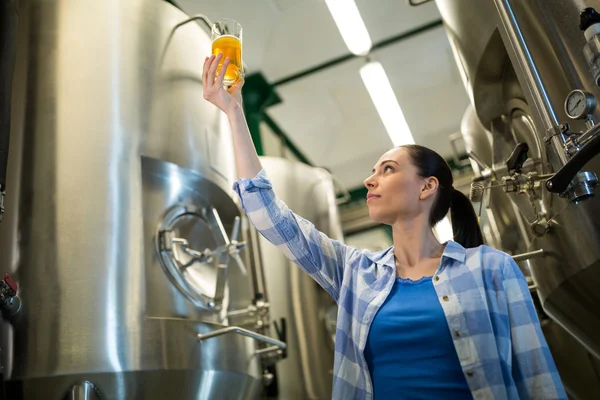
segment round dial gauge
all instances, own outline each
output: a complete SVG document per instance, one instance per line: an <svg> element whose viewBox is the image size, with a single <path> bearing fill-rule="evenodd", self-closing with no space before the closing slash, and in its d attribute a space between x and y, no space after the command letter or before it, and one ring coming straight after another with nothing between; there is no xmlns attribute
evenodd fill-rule
<svg viewBox="0 0 600 400"><path fill-rule="evenodd" d="M595 97L591 94L581 90L573 90L567 97L565 103L565 111L568 116L573 119L584 119L594 111L596 107L596 101Z"/></svg>

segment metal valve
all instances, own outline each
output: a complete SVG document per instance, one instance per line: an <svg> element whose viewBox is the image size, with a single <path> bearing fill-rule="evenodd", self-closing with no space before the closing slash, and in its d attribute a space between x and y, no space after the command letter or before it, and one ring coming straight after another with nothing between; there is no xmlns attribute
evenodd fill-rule
<svg viewBox="0 0 600 400"><path fill-rule="evenodd" d="M0 306L2 313L6 316L11 316L15 314L20 310L21 304L20 298L17 296L18 288L17 284L14 281L8 274L5 274L4 279L0 283Z"/></svg>
<svg viewBox="0 0 600 400"><path fill-rule="evenodd" d="M542 186L542 182L552 176L551 174L547 175L540 175L535 172L531 172L526 174L519 174L519 173L509 176L502 177L502 184L503 188L506 193L513 192L521 194L527 193L537 189Z"/></svg>
<svg viewBox="0 0 600 400"><path fill-rule="evenodd" d="M162 221L157 233L157 246L163 266L166 270L172 282L196 305L216 311L221 310L227 284L229 260L233 259L243 275L247 275L247 270L239 254L246 246L246 242L238 240L241 220L239 216L235 216L231 237L226 232L218 212L214 207L208 207L200 209L195 207L186 205L187 206L177 206L167 212ZM193 216L208 224L220 245L213 249L206 249L202 251L191 248L189 241L181 237L175 237L177 222L182 217ZM199 287L188 277L187 269L196 264L209 264L215 269L206 275L206 279L214 279L214 292L205 290L207 286ZM196 271L202 273L205 269Z"/></svg>
<svg viewBox="0 0 600 400"><path fill-rule="evenodd" d="M202 251L195 250L189 247L189 242L183 238L172 238L171 242L180 246L182 251L191 257L190 261L186 263L179 262L180 268L184 269L196 263L202 263L204 264L211 263L217 259L220 264L227 264L227 256L233 259L244 276L247 276L247 271L243 262L239 254L247 246L246 242L241 242L237 240L239 235L240 221L240 217L236 216L230 240L224 229L218 212L213 207L212 211L215 221L224 240L225 244L213 250L209 249Z"/></svg>

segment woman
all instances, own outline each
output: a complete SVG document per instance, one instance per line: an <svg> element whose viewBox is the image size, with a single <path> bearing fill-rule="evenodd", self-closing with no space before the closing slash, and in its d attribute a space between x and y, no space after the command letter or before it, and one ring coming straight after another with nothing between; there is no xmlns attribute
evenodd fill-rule
<svg viewBox="0 0 600 400"><path fill-rule="evenodd" d="M315 229L311 223L294 214L275 195L257 157L240 104L241 83L227 91L222 86L224 72L229 62L227 58L217 76L217 68L222 56L206 58L203 72L204 98L225 112L231 125L239 180L235 186L248 217L261 234L319 283L337 302L339 306L335 350L333 399L567 399L566 395L542 332L524 276L509 255L482 245L482 236L470 201L452 186L453 180L449 167L437 153L421 146L404 146L390 150L381 157L364 183L368 190L367 202L371 219L392 226L394 246L377 254L351 248L331 239ZM446 215L450 208L455 240L440 245L431 228Z"/></svg>

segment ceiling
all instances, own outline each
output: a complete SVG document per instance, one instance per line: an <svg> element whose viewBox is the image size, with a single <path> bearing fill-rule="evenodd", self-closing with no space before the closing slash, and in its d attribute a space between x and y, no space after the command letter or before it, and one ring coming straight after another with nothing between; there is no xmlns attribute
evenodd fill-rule
<svg viewBox="0 0 600 400"><path fill-rule="evenodd" d="M359 74L359 69L366 61L358 57L276 87L282 103L269 108L268 112L296 146L315 165L328 167L349 190L359 187L381 154L391 148L392 144L376 111ZM203 13L213 20L226 17L238 20L243 25L243 56L249 73L261 72L269 82L275 82L345 55L349 53L323 0L175 0L187 14ZM385 69L416 143L430 147L448 158L452 155L448 136L459 130L461 118L469 103L443 27L439 26L372 52L369 57L380 62ZM434 2L415 7L409 6L406 0L355 0L373 42L376 43L441 19Z"/></svg>

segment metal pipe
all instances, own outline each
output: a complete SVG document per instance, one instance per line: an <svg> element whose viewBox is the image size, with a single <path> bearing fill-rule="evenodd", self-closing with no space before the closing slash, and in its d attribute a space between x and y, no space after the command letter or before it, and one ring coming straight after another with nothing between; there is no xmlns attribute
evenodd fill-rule
<svg viewBox="0 0 600 400"><path fill-rule="evenodd" d="M519 254L512 256L513 260L516 262L528 260L535 258L544 257L545 255L545 250L541 249L529 252Z"/></svg>
<svg viewBox="0 0 600 400"><path fill-rule="evenodd" d="M173 36L177 30L182 26L194 21L202 21L208 29L209 34L212 29L212 23L208 17L202 14L197 14L177 24L172 28L166 41L159 62L159 66L161 66L164 60L165 55ZM170 3L172 4L179 8L176 4Z"/></svg>
<svg viewBox="0 0 600 400"><path fill-rule="evenodd" d="M13 76L14 67L16 59L16 46L18 26L18 12L19 0L3 0L0 9L0 223L2 220L2 215L4 211L4 199L6 188L7 170L9 150L9 142L11 127L11 100Z"/></svg>
<svg viewBox="0 0 600 400"><path fill-rule="evenodd" d="M532 57L510 4L510 0L493 0L501 18L502 23L520 67L524 74L537 109L547 130L559 125L557 117L544 86L534 61Z"/></svg>
<svg viewBox="0 0 600 400"><path fill-rule="evenodd" d="M595 137L600 134L600 125L595 125L590 128L585 132L583 133L574 140L576 148L579 150L582 147L589 143Z"/></svg>
<svg viewBox="0 0 600 400"><path fill-rule="evenodd" d="M540 76L536 65L532 57L515 16L509 0L494 0L495 5L499 14L504 29L508 37L510 45L516 57L516 61L524 74L526 83L533 99L533 104L541 118L545 130L549 135L554 150L563 165L568 161L564 146L566 141L564 134L560 132L560 124Z"/></svg>
<svg viewBox="0 0 600 400"><path fill-rule="evenodd" d="M269 294L267 286L264 268L262 251L258 232L254 229L249 229L248 232L254 250L250 253L253 258L253 271L255 295L261 294L262 300L267 303L269 303Z"/></svg>
<svg viewBox="0 0 600 400"><path fill-rule="evenodd" d="M278 347L282 349L286 349L287 347L286 343L261 334L236 326L231 326L220 329L204 334L198 334L197 336L199 340L204 340L215 337L220 336L231 333L237 333Z"/></svg>
<svg viewBox="0 0 600 400"><path fill-rule="evenodd" d="M276 352L280 352L282 351L280 347L276 346L271 346L269 347L255 351L254 356L260 356Z"/></svg>

